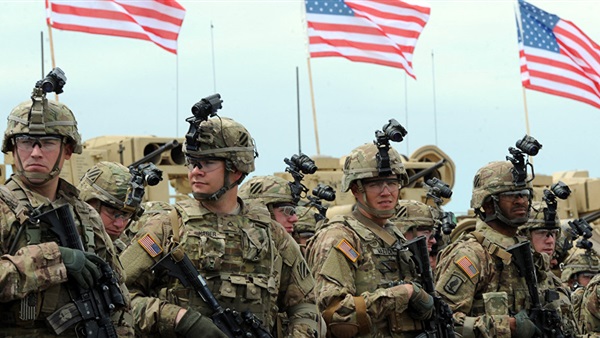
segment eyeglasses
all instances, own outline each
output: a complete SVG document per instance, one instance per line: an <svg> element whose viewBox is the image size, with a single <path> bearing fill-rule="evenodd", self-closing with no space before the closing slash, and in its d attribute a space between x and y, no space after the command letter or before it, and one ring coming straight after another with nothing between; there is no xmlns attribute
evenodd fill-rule
<svg viewBox="0 0 600 338"><path fill-rule="evenodd" d="M537 236L548 238L549 237L557 238L557 237L559 233L559 229L533 229L535 230L531 230L533 236L534 233Z"/></svg>
<svg viewBox="0 0 600 338"><path fill-rule="evenodd" d="M531 195L531 191L527 189L523 189L523 190L504 192L499 194L500 198L502 198L506 200L515 200L518 198L525 198L529 199Z"/></svg>
<svg viewBox="0 0 600 338"><path fill-rule="evenodd" d="M367 181L363 181L363 185L366 191L381 193L387 187L389 192L394 192L400 190L400 182L396 179L376 179L378 180Z"/></svg>
<svg viewBox="0 0 600 338"><path fill-rule="evenodd" d="M54 151L59 148L62 142L62 138L57 136L52 136L34 137L27 135L21 135L14 138L14 144L19 150L31 152L36 145L38 145L40 149L45 152L49 152Z"/></svg>
<svg viewBox="0 0 600 338"><path fill-rule="evenodd" d="M273 207L276 209L282 212L286 217L290 217L294 215L296 215L296 210L295 206L288 205L284 205L284 206Z"/></svg>
<svg viewBox="0 0 600 338"><path fill-rule="evenodd" d="M196 167L201 170L205 172L211 172L218 169L223 162L223 160L217 159L196 159L187 157L187 163L188 168L190 171L194 169Z"/></svg>
<svg viewBox="0 0 600 338"><path fill-rule="evenodd" d="M107 216L111 221L115 222L118 218L124 221L128 221L132 218L133 214L134 213L128 212L124 212L107 205L103 204L101 204L101 208L100 212Z"/></svg>

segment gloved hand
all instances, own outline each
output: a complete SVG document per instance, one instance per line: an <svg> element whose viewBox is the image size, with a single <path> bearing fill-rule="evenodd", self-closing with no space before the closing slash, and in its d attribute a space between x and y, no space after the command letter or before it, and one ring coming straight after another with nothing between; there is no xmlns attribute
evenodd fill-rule
<svg viewBox="0 0 600 338"><path fill-rule="evenodd" d="M228 338L209 318L192 309L187 309L187 311L176 325L174 332L181 336L190 338L195 337L207 337Z"/></svg>
<svg viewBox="0 0 600 338"><path fill-rule="evenodd" d="M432 316L434 308L434 302L433 297L423 290L418 283L412 283L413 287L413 293L409 300L409 309L411 317L418 320L424 320L428 319Z"/></svg>
<svg viewBox="0 0 600 338"><path fill-rule="evenodd" d="M516 321L516 332L518 337L529 338L534 337L534 335L541 336L542 332L530 319L528 315L526 310L522 310L517 313L514 317Z"/></svg>
<svg viewBox="0 0 600 338"><path fill-rule="evenodd" d="M68 248L69 247L58 247L64 264L67 270L69 277L74 279L81 287L88 289L94 285L94 281L101 278L101 272L97 265L105 262L102 259L93 253L87 253L80 250Z"/></svg>

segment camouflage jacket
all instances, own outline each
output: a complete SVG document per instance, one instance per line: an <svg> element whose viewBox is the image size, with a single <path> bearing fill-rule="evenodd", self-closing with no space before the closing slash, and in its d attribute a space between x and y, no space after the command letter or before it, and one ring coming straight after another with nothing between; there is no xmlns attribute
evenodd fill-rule
<svg viewBox="0 0 600 338"><path fill-rule="evenodd" d="M473 233L463 235L458 241L451 244L439 254L436 270L436 289L452 309L457 332L478 337L511 337L509 322L509 313L514 314L528 307L528 289L524 279L519 277L517 267L510 262L510 254L504 250L510 246L526 240L526 237L509 237L501 234L494 230L482 221L478 219L475 231L485 238L484 243L480 243Z"/></svg>
<svg viewBox="0 0 600 338"><path fill-rule="evenodd" d="M582 323L582 333L595 337L600 337L600 274L596 274L586 287L582 298L580 319Z"/></svg>
<svg viewBox="0 0 600 338"><path fill-rule="evenodd" d="M48 199L28 189L18 177L12 176L2 189L3 196L0 200L0 250L2 254L0 261L0 292L1 311L0 324L3 334L14 335L32 335L42 337L55 336L54 332L46 326L46 320L59 324L64 316L60 314L58 322L49 319L73 304L67 286L67 272L61 258L56 239L48 231L26 228L26 234L15 239L20 224L26 222L26 218L13 203L18 200L20 206L29 205L35 208L44 205L44 211L66 204L70 205L76 225L82 232L82 240L85 247L107 261L116 273L126 302L126 308L116 312L112 318L119 336L133 336L133 329L127 321L131 321L129 294L124 284L123 268L119 261L111 240L104 230L100 216L92 207L77 198L78 192L76 188L61 178L56 200L50 203ZM76 325L72 325L60 335L76 337L75 330ZM16 239L16 251L13 255L9 251ZM28 318L24 319L26 312L29 312ZM38 241L30 238L42 238ZM33 235L36 230L40 235Z"/></svg>
<svg viewBox="0 0 600 338"><path fill-rule="evenodd" d="M396 250L388 245L363 223L370 222L370 226L381 227L364 217L357 216L356 211L350 216L339 215L321 222L314 237L309 240L307 247L307 260L316 280L318 293L316 298L321 312L333 311L331 318L325 318L328 323L328 331L332 336L336 336L336 330L343 326L354 326L360 337L413 337L422 332L421 323L412 319L407 311L409 304L409 297L405 288L392 288L396 285L412 281L414 274L414 266L407 253L401 254L402 260L398 261ZM402 244L406 241L399 229L389 222L382 228ZM359 312L366 311L368 324L361 320ZM341 336L348 334L346 327L338 335ZM362 307L366 310L356 310Z"/></svg>
<svg viewBox="0 0 600 338"><path fill-rule="evenodd" d="M213 312L208 306L194 291L183 286L176 278L150 273L150 268L161 258L178 244L173 239L173 221L178 222L179 234L179 243L207 282L210 289L222 306L240 311L250 310L262 320L266 327L274 331L275 321L278 312L285 311L290 321L287 334L296 337L313 337L316 333L319 318L314 298L314 281L297 244L279 223L272 221L266 208L251 209L238 199L242 210L236 215L217 215L204 208L196 199L177 202L174 206L176 210L172 213L161 213L149 218L139 231L132 243L121 255L121 259L126 261L127 283L132 292L136 331L142 334L153 334L163 336L173 336L176 315L180 309L190 307L209 317ZM153 242L156 251L148 251L141 243Z"/></svg>

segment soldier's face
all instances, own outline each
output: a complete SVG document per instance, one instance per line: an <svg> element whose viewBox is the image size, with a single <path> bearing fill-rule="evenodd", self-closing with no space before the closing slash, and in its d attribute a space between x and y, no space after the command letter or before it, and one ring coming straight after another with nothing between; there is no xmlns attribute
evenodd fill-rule
<svg viewBox="0 0 600 338"><path fill-rule="evenodd" d="M355 186L352 190L355 197L365 204L368 205L377 210L386 211L394 209L397 203L399 194L400 184L396 176L391 176L389 177L381 177L373 179L366 179L362 181L363 186L365 193L366 201L363 200L363 193L359 192Z"/></svg>
<svg viewBox="0 0 600 338"><path fill-rule="evenodd" d="M426 238L427 244L428 252L431 252L432 250L433 245L437 243L437 241L434 234L432 230L420 229L422 230L416 230L415 232L411 231L408 231L404 234L407 240L410 240L416 237L423 236ZM416 232L416 236L414 235Z"/></svg>
<svg viewBox="0 0 600 338"><path fill-rule="evenodd" d="M47 174L51 172L58 158L58 167L62 168L64 161L70 159L72 152L72 147L59 141L57 147L51 147L41 142L20 142L16 141L12 156L19 155L20 161L15 160L16 169L21 169L26 172ZM38 179L31 178L29 180L33 183L40 183L44 181L43 177ZM61 147L63 150L61 153Z"/></svg>
<svg viewBox="0 0 600 338"><path fill-rule="evenodd" d="M529 195L521 194L516 194L512 192L507 194L504 193L498 194L498 205L501 211L508 219L512 220L518 218L526 217L529 209Z"/></svg>
<svg viewBox="0 0 600 338"><path fill-rule="evenodd" d="M287 205L279 205L272 208L274 217L277 222L284 226L286 231L291 234L294 228L294 224L298 221L298 217L296 213L295 206L291 204Z"/></svg>
<svg viewBox="0 0 600 338"><path fill-rule="evenodd" d="M188 171L188 177L193 193L199 193L212 194L222 187L224 183L224 179L225 165L224 160L210 160L210 165L197 166L193 166L192 169Z"/></svg>
<svg viewBox="0 0 600 338"><path fill-rule="evenodd" d="M540 230L530 230L531 238L531 242L536 252L545 253L552 257L555 248L556 238L559 230L538 229Z"/></svg>

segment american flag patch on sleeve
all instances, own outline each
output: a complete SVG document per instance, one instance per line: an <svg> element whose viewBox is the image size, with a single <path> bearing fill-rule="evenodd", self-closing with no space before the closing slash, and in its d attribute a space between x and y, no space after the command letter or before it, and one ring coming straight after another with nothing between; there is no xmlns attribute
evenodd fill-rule
<svg viewBox="0 0 600 338"><path fill-rule="evenodd" d="M463 257L456 261L455 263L466 273L469 278L472 278L476 276L479 272L472 262L468 257L464 256Z"/></svg>
<svg viewBox="0 0 600 338"><path fill-rule="evenodd" d="M360 254L354 249L346 239L342 239L338 244L336 247L338 249L349 259L353 262L356 262Z"/></svg>
<svg viewBox="0 0 600 338"><path fill-rule="evenodd" d="M138 240L138 242L151 257L155 257L160 254L163 250L159 244L157 242L150 234L145 234L142 238Z"/></svg>

